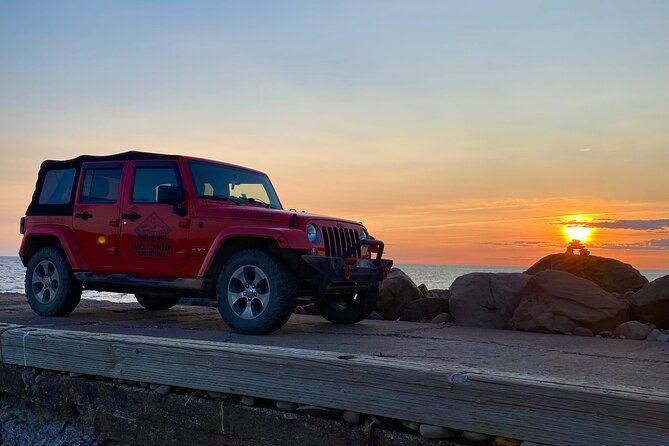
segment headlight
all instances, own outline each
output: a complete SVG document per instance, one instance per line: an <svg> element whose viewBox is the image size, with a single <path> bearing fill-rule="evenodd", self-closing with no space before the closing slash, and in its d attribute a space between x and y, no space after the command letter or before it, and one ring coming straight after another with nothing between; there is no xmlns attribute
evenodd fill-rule
<svg viewBox="0 0 669 446"><path fill-rule="evenodd" d="M364 229L360 229L359 232L360 240L364 240L368 238L368 235Z"/></svg>
<svg viewBox="0 0 669 446"><path fill-rule="evenodd" d="M307 235L310 242L315 244L320 242L320 233L318 229L314 224L310 223L306 225L306 229Z"/></svg>

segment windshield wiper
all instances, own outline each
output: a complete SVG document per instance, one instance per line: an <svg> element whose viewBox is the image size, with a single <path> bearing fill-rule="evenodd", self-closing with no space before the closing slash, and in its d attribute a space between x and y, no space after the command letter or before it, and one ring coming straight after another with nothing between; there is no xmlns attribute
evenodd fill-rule
<svg viewBox="0 0 669 446"><path fill-rule="evenodd" d="M216 199L226 201L230 201L236 204L237 205L241 205L242 201L236 198L230 196L224 195L212 195L205 198Z"/></svg>
<svg viewBox="0 0 669 446"><path fill-rule="evenodd" d="M244 197L240 199L242 199L247 201L248 202L260 204L264 205L267 208L273 208L269 204L261 200L254 197Z"/></svg>

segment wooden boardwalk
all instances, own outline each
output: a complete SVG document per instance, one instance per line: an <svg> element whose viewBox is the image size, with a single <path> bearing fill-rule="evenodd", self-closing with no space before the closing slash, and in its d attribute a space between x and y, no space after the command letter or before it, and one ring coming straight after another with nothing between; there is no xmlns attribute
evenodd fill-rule
<svg viewBox="0 0 669 446"><path fill-rule="evenodd" d="M372 321L345 327L332 325L315 316L295 316L279 333L261 338L230 333L214 308L178 307L168 311L148 312L133 304L115 304L86 301L68 318L42 318L32 313L21 295L0 295L0 358L8 364L74 372L275 399L360 412L555 445L590 445L669 444L669 345L655 342L614 340L475 329L426 324Z"/></svg>

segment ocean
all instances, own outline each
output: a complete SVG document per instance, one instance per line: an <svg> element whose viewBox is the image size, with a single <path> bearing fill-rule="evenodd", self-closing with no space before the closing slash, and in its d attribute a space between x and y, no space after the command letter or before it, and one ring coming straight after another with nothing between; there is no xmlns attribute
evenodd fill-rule
<svg viewBox="0 0 669 446"><path fill-rule="evenodd" d="M448 289L455 279L462 275L474 272L523 272L527 267L459 265L399 264L394 265L401 269L412 278L417 285L424 284L430 289ZM0 293L24 293L24 282L25 270L18 257L10 256L0 256ZM134 295L104 292L84 291L83 298L99 300L108 300L120 302L135 302ZM641 270L642 274L650 281L669 274L669 270Z"/></svg>

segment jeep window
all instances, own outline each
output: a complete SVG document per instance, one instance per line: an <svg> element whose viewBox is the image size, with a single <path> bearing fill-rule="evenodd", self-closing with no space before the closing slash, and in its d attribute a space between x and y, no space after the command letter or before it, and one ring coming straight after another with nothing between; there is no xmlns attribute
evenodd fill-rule
<svg viewBox="0 0 669 446"><path fill-rule="evenodd" d="M177 178L177 174L174 167L139 167L135 169L135 174L132 199L133 203L157 203L157 190L158 186L163 185L179 186L179 182Z"/></svg>
<svg viewBox="0 0 669 446"><path fill-rule="evenodd" d="M71 199L74 180L76 172L75 168L51 170L46 173L38 201L39 204L53 205L70 203Z"/></svg>
<svg viewBox="0 0 669 446"><path fill-rule="evenodd" d="M80 199L80 203L116 203L118 196L122 169L86 169Z"/></svg>
<svg viewBox="0 0 669 446"><path fill-rule="evenodd" d="M224 165L213 163L197 161L190 161L189 166L195 189L200 198L230 197L245 200L256 199L268 204L271 208L281 209L281 204L275 191L268 177L264 174Z"/></svg>

